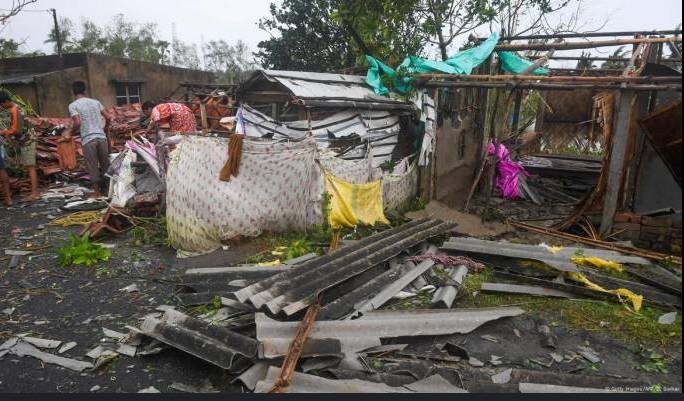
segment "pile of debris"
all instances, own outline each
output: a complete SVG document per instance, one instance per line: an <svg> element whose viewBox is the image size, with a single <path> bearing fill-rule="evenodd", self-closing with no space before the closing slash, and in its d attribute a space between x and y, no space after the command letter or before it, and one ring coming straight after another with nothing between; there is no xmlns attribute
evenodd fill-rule
<svg viewBox="0 0 684 401"><path fill-rule="evenodd" d="M59 180L66 181L72 181L88 178L83 159L83 151L81 145L80 133L72 132L72 141L64 140L63 134L71 131L72 120L67 118L31 117L30 122L35 131L37 168L42 172L44 177L55 177ZM140 103L107 109L106 111L112 118L108 132L111 142L111 152L119 152L123 149L127 139L148 132L141 124L142 118L142 112ZM30 185L28 180L12 179L11 184L13 190L28 190Z"/></svg>

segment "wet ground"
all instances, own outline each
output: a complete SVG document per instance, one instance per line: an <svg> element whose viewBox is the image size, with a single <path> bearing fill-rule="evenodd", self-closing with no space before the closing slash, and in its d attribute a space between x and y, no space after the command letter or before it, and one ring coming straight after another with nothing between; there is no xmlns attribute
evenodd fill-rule
<svg viewBox="0 0 684 401"><path fill-rule="evenodd" d="M47 225L51 220L66 214L58 209L62 201L47 201L0 210L0 249L35 249L33 256L23 256L17 268L8 269L9 258L0 253L0 310L15 308L11 314L0 313L0 342L21 333L28 333L32 336L77 343L76 347L64 353L64 357L90 361L85 355L102 340L102 327L126 333L125 325L137 326L142 318L164 304L174 305L175 275L183 272L186 267L234 265L263 250L263 241L246 242L208 256L191 259L176 259L174 250L158 245L136 246L127 234L99 241L113 246L111 259L94 267L60 267L56 250L65 244L69 234L79 229ZM583 374L603 377L601 384L622 378L647 388L658 384L658 389L681 388L681 349L666 349L668 373L648 373L635 369L649 360L634 347L598 333L566 327L561 317L545 320L533 314L486 324L468 335L413 339L408 351L425 351L448 341L459 344L477 359L487 364L482 368L474 368L464 361L456 364L429 362L432 370L447 366L458 369L465 387L475 391L494 391L486 386L490 375L510 367L539 374ZM219 368L176 350L168 349L157 355L133 358L121 356L101 369L79 373L29 357L21 358L8 354L0 359L0 392L134 392L152 386L162 392L174 392L168 387L176 382L200 387L207 379L215 389L227 392L242 390L230 384L231 377ZM564 356L578 351L578 347L591 347L603 361L591 364L582 359L548 364L553 353ZM545 348L538 327L547 324L550 328L557 344L555 349ZM377 363L377 369L391 369L397 362L382 360ZM141 291L128 293L120 289L136 283ZM491 364L492 355L501 356L501 365Z"/></svg>

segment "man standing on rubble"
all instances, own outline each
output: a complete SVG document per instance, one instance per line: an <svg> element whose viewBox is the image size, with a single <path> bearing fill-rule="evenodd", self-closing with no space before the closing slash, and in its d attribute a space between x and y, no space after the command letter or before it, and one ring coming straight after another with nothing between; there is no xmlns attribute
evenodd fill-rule
<svg viewBox="0 0 684 401"><path fill-rule="evenodd" d="M9 128L1 131L0 134L8 144L12 145L19 151L21 164L26 168L31 182L31 195L29 200L37 200L41 198L38 188L38 178L36 168L36 145L31 128L25 118L25 113L22 108L12 101L11 95L5 90L0 91L0 106L5 110L9 111L10 117ZM4 164L5 157L4 149L0 149L0 181L4 195L4 202L6 206L11 206L11 196L9 192L9 179L6 172Z"/></svg>
<svg viewBox="0 0 684 401"><path fill-rule="evenodd" d="M169 131L172 133L193 133L197 132L197 127L194 113L185 105L178 103L168 103L156 104L150 101L146 101L142 107L144 115L150 120L149 129L158 128L161 123L169 123Z"/></svg>
<svg viewBox="0 0 684 401"><path fill-rule="evenodd" d="M76 100L70 104L68 108L72 121L72 131L80 130L82 147L87 170L90 178L95 197L102 196L105 174L110 165L109 154L109 147L105 130L109 123L110 118L99 101L86 96L86 86L84 82L78 81L73 83L72 90ZM102 116L105 122L104 128L102 122Z"/></svg>

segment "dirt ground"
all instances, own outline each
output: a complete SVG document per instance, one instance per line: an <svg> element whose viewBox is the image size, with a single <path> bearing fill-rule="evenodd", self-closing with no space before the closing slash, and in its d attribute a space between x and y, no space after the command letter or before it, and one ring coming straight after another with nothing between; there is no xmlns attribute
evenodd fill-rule
<svg viewBox="0 0 684 401"><path fill-rule="evenodd" d="M15 308L11 314L0 313L0 342L20 333L67 342L75 341L78 345L61 356L87 361L86 353L97 345L103 337L102 327L126 333L125 325L137 326L142 318L163 304L176 305L173 297L175 276L188 267L234 265L265 249L263 241L244 242L208 256L191 259L176 259L174 251L164 246L148 245L136 246L127 234L99 241L113 246L111 259L94 267L59 267L56 250L65 244L69 233L79 231L48 225L49 221L66 214L58 209L62 201L54 200L0 210L0 249L26 249L28 244L37 249L33 255L23 257L19 267L8 269L9 258L0 253L0 310ZM512 367L518 371L510 383L546 375L561 375L552 380L563 381L562 374L599 376L599 381L586 387L606 386L613 382L629 382L649 390L681 390L681 342L657 350L665 356L667 373L649 373L638 369L650 360L636 344L618 340L599 331L579 329L566 324L561 316L528 313L519 317L489 323L466 335L409 339L409 352L426 351L446 342L460 344L473 357L484 362L490 361L493 355L501 357L501 364L475 368L463 361L456 364L429 362L432 371L448 368L456 368L464 386L471 391L504 391L506 387L491 388L490 375ZM29 357L21 358L8 354L0 359L0 392L134 392L152 386L162 392L175 392L168 387L176 382L200 387L207 379L218 390L225 392L240 392L242 388L230 384L232 378L219 368L176 350L168 349L157 355L133 358L121 356L100 370L79 373ZM551 352L564 355L583 346L592 348L603 361L594 364L581 360L548 364ZM550 327L556 343L554 349L545 348L538 329L542 324ZM395 360L379 360L373 366L391 373L398 366L405 366ZM141 288L139 292L127 293L119 289L135 283Z"/></svg>

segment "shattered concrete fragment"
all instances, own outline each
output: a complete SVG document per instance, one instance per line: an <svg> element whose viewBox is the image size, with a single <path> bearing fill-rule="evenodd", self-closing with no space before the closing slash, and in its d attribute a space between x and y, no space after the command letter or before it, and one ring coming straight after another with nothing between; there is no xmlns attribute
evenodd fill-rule
<svg viewBox="0 0 684 401"><path fill-rule="evenodd" d="M658 322L659 324L668 325L674 324L676 320L677 314L677 312L672 312L664 314L658 318Z"/></svg>
<svg viewBox="0 0 684 401"><path fill-rule="evenodd" d="M100 357L104 357L117 355L116 352L107 349L101 346L97 346L97 347L88 352L86 355L87 356L91 358L96 360L100 358Z"/></svg>
<svg viewBox="0 0 684 401"><path fill-rule="evenodd" d="M112 338L119 340L123 339L126 335L126 334L111 330L103 327L102 330L103 330L103 334L107 337Z"/></svg>
<svg viewBox="0 0 684 401"><path fill-rule="evenodd" d="M89 391L92 392L96 392L100 390L101 388L102 387L98 385L94 385L96 386L91 387Z"/></svg>
<svg viewBox="0 0 684 401"><path fill-rule="evenodd" d="M16 309L17 308L12 307L11 308L7 308L2 310L2 313L5 314L9 316L13 314Z"/></svg>
<svg viewBox="0 0 684 401"><path fill-rule="evenodd" d="M474 367L482 367L485 365L484 362L483 362L478 359L474 357L470 357L468 361L469 364Z"/></svg>
<svg viewBox="0 0 684 401"><path fill-rule="evenodd" d="M135 357L137 352L137 347L131 345L123 344L119 344L119 346L117 350L116 351L117 353L131 357Z"/></svg>
<svg viewBox="0 0 684 401"><path fill-rule="evenodd" d="M208 379L205 379L202 384L198 386L194 385L190 385L182 383L176 382L172 383L169 387L171 389L187 393L217 393L219 392L211 383Z"/></svg>
<svg viewBox="0 0 684 401"><path fill-rule="evenodd" d="M564 359L562 355L555 353L550 353L551 358L557 363L561 363L563 360Z"/></svg>
<svg viewBox="0 0 684 401"><path fill-rule="evenodd" d="M510 382L513 369L511 368L491 376L492 382L496 384L505 384L509 382Z"/></svg>
<svg viewBox="0 0 684 401"><path fill-rule="evenodd" d="M67 351L76 347L77 343L75 342L69 342L65 344L58 350L59 355Z"/></svg>
<svg viewBox="0 0 684 401"><path fill-rule="evenodd" d="M39 348L54 349L60 346L62 342L57 340L51 340L39 338L29 337L25 335L18 335L22 340L35 346Z"/></svg>
<svg viewBox="0 0 684 401"><path fill-rule="evenodd" d="M12 354L20 357L27 356L31 356L49 364L54 364L76 371L80 372L86 369L94 367L91 363L79 361L74 359L65 358L61 357L41 351L32 345L20 340L8 350Z"/></svg>
<svg viewBox="0 0 684 401"><path fill-rule="evenodd" d="M592 352L588 351L580 351L579 354L590 362L593 363L598 363L602 362L601 358L599 356Z"/></svg>
<svg viewBox="0 0 684 401"><path fill-rule="evenodd" d="M144 389L143 389L137 392L140 393L160 393L160 391L154 387L152 386L149 387Z"/></svg>
<svg viewBox="0 0 684 401"><path fill-rule="evenodd" d="M129 293L135 292L139 292L140 291L138 285L136 284L132 284L130 285L120 289L120 291L123 291Z"/></svg>

